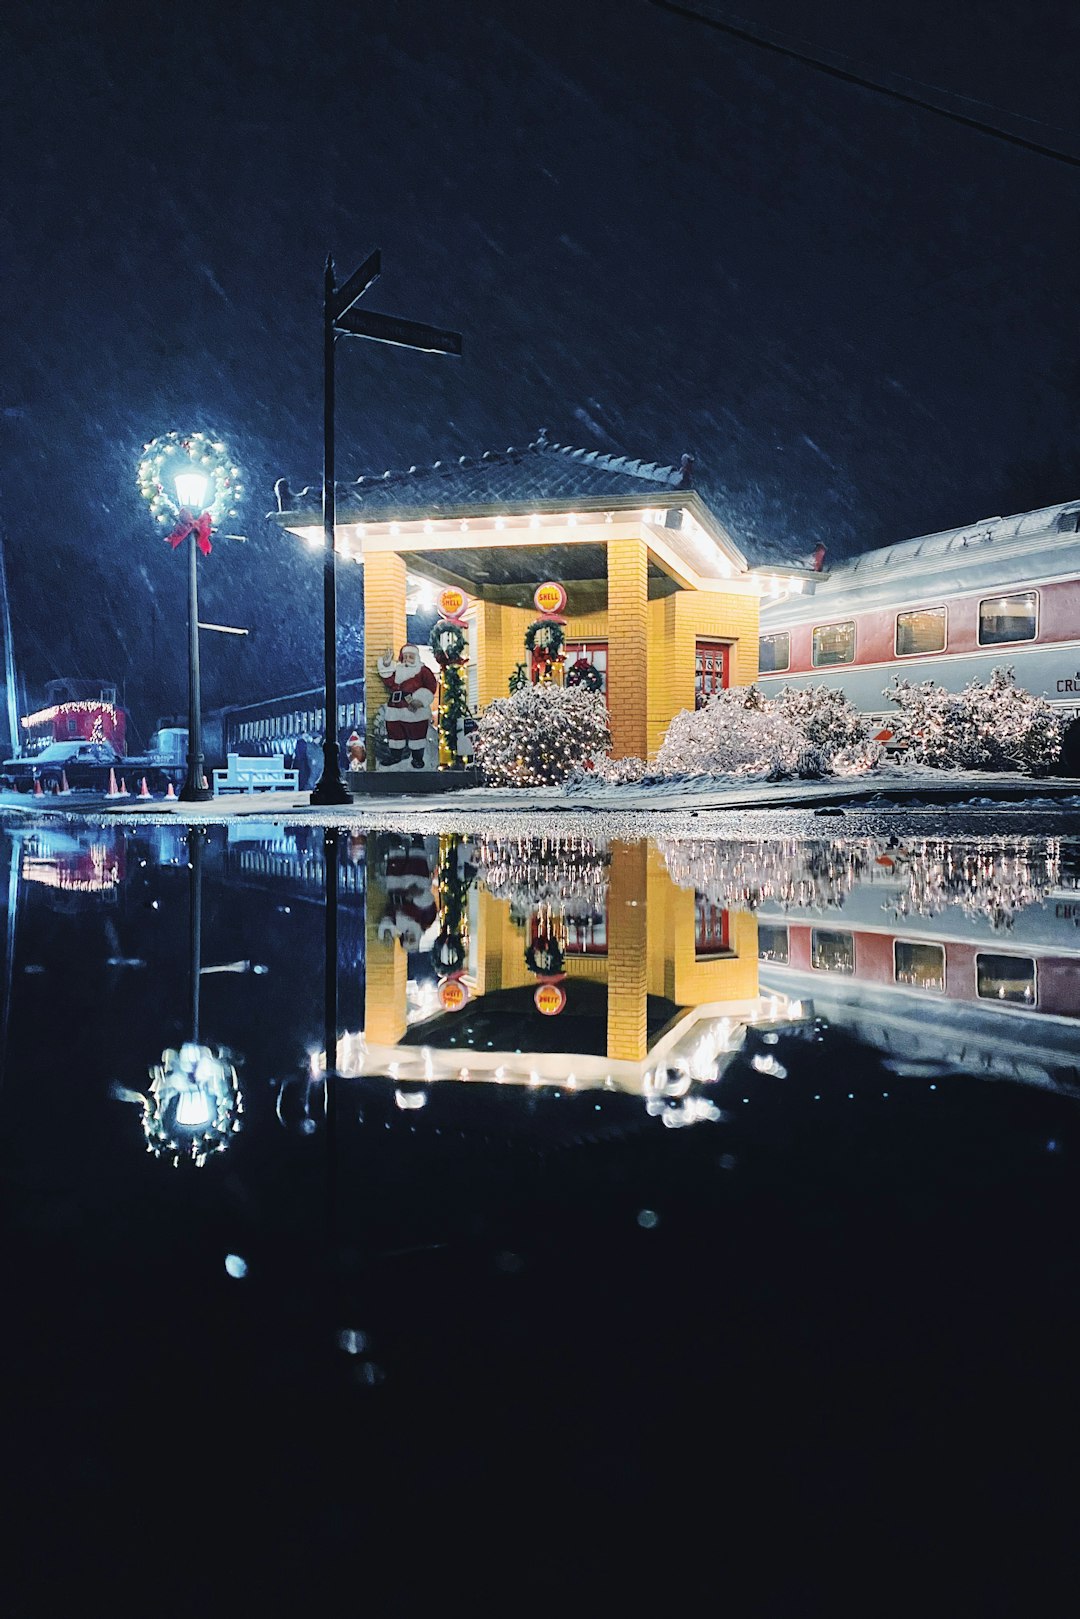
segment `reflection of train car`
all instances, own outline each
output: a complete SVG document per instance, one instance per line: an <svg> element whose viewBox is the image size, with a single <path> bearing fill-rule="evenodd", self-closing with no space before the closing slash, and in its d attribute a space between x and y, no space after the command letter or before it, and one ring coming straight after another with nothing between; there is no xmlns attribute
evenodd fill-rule
<svg viewBox="0 0 1080 1619"><path fill-rule="evenodd" d="M114 901L126 876L126 847L122 831L117 828L98 828L72 833L50 826L41 826L21 836L20 874L22 881L56 890L61 894L98 895Z"/></svg>
<svg viewBox="0 0 1080 1619"><path fill-rule="evenodd" d="M800 582L803 593L762 602L759 687L769 695L787 684L798 687L818 683L841 687L862 712L885 716L890 711L884 692L895 674L915 681L930 680L956 691L973 679L985 680L996 665L1012 666L1020 686L1045 697L1069 717L1080 713L1080 505L1074 502L1005 518L997 518L868 552Z"/></svg>
<svg viewBox="0 0 1080 1619"><path fill-rule="evenodd" d="M879 1047L889 1047L914 1069L931 1061L1027 1080L1080 1083L1080 895L1065 890L1019 912L1007 930L993 930L988 920L952 906L932 916L902 915L902 891L877 883L858 886L839 909L761 907L757 944L763 981L787 994L812 997L820 1013Z"/></svg>

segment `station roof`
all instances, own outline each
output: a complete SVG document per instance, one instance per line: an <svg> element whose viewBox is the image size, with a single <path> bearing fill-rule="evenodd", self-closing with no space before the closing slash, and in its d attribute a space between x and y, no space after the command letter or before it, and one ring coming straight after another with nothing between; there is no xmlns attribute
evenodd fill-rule
<svg viewBox="0 0 1080 1619"><path fill-rule="evenodd" d="M560 444L549 439L542 428L534 441L524 446L437 461L432 465L387 470L337 484L338 520L376 522L416 516L456 515L495 505L508 509L546 503L593 505L606 501L647 500L693 489L693 460L685 454L676 466ZM275 485L280 513L314 513L321 500L321 489L312 485L294 494L285 478Z"/></svg>

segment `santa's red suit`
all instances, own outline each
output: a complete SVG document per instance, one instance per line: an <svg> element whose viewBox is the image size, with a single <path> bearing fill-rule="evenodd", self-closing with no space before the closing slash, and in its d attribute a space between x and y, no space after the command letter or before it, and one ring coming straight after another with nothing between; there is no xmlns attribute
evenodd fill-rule
<svg viewBox="0 0 1080 1619"><path fill-rule="evenodd" d="M385 880L386 910L379 926L379 936L384 939L399 938L407 949L418 949L423 935L436 919L437 909L432 886L433 871L423 839L415 836L406 844L394 845L387 858Z"/></svg>
<svg viewBox="0 0 1080 1619"><path fill-rule="evenodd" d="M404 761L406 747L412 756L414 766L421 766L438 684L434 673L421 662L419 649L407 643L401 649L397 660L379 658L377 668L387 690L385 710L386 735L394 756L392 763Z"/></svg>

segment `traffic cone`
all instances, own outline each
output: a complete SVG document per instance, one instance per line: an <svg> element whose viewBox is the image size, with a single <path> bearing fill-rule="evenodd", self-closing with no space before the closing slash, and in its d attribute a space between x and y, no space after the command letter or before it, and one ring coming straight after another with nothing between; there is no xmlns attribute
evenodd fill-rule
<svg viewBox="0 0 1080 1619"><path fill-rule="evenodd" d="M203 790L209 790L209 781L204 773L201 778L201 785Z"/></svg>
<svg viewBox="0 0 1080 1619"><path fill-rule="evenodd" d="M151 795L148 789L147 780L143 775L138 796L141 799L149 799Z"/></svg>
<svg viewBox="0 0 1080 1619"><path fill-rule="evenodd" d="M34 777L34 796L44 796L43 790L40 778Z"/></svg>
<svg viewBox="0 0 1080 1619"><path fill-rule="evenodd" d="M125 778L121 777L120 781L119 792L121 796L127 796L127 791Z"/></svg>
<svg viewBox="0 0 1080 1619"><path fill-rule="evenodd" d="M115 798L119 796L119 791L114 767L110 767L110 771L108 791L106 796L110 798Z"/></svg>
<svg viewBox="0 0 1080 1619"><path fill-rule="evenodd" d="M176 795L171 778L168 782L165 797L168 799L175 799Z"/></svg>
<svg viewBox="0 0 1080 1619"><path fill-rule="evenodd" d="M61 784L59 789L59 793L64 794L69 794L71 790L66 775L66 770L62 770Z"/></svg>

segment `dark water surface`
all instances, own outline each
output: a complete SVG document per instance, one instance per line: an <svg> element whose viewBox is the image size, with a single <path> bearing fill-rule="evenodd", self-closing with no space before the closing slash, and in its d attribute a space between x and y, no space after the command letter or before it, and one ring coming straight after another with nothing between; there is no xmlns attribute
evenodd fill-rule
<svg viewBox="0 0 1080 1619"><path fill-rule="evenodd" d="M789 1614L836 1610L835 1585L860 1612L1056 1613L1072 1553L1080 1350L1080 852L1070 839L845 837L619 841L365 834L244 823L224 829L11 827L0 848L7 899L2 1112L8 1529L4 1614L410 1611L431 1607L517 1611L535 1596L575 1612L592 1577L622 1606L658 1567L668 1603Z"/></svg>

